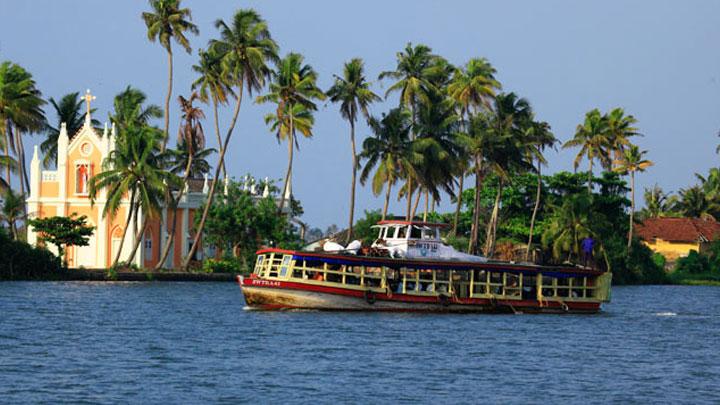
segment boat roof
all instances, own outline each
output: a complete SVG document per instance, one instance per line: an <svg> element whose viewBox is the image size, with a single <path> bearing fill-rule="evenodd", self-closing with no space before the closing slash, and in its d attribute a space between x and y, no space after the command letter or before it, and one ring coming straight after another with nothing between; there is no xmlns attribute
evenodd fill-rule
<svg viewBox="0 0 720 405"><path fill-rule="evenodd" d="M570 266L546 266L527 263L514 263L497 261L475 262L448 260L416 259L401 259L385 257L358 256L327 253L298 251L273 248L259 249L255 254L260 255L271 253L290 254L294 259L313 260L334 264L376 266L383 266L395 269L406 268L426 270L472 270L470 269L504 271L517 273L536 274L540 272L548 276L569 277L580 275L598 275L604 273L600 270Z"/></svg>
<svg viewBox="0 0 720 405"><path fill-rule="evenodd" d="M419 227L430 227L441 228L448 227L448 224L440 223L434 223L418 221L394 220L382 220L377 223L377 225L411 225Z"/></svg>

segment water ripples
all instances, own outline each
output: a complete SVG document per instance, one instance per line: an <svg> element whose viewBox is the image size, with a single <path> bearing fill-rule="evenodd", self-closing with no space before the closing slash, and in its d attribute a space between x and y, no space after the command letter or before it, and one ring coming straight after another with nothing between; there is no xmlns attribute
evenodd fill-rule
<svg viewBox="0 0 720 405"><path fill-rule="evenodd" d="M352 402L375 403L395 402L510 403L545 402L663 402L718 403L720 368L716 359L720 322L720 288L671 286L615 287L612 301L600 315L466 315L302 312L268 312L247 310L235 283L100 283L82 282L32 283L0 283L0 402L94 403L99 402L286 402L311 403Z"/></svg>

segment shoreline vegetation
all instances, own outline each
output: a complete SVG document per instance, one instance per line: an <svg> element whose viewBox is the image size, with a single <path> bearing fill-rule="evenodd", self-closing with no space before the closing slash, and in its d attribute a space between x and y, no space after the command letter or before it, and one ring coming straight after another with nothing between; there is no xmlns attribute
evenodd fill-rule
<svg viewBox="0 0 720 405"><path fill-rule="evenodd" d="M163 108L150 103L147 94L130 86L115 97L110 119L117 128L116 148L89 181L89 202L107 193L110 201L93 223L115 216L124 200L130 204L122 221L138 235L128 258L120 259L125 233L109 270L67 270L62 253L70 246L87 246L94 229L83 216L36 218L24 204L30 190L23 137L40 133L47 138L40 144L45 168L56 166L58 135L63 124L72 135L94 111L77 92L48 100L58 118L54 127L43 110L47 103L29 71L8 60L0 65L0 190L2 194L0 245L0 280L77 278L98 279L234 279L232 275L250 270L256 249L264 245L296 250L308 241L328 237L343 245L357 238L369 244L376 234L371 227L380 219L395 218L452 224L443 237L459 250L501 260L530 261L540 264L583 263L582 240L593 238L591 265L612 272L614 284L720 284L720 248L715 242L706 253L692 253L671 266L638 239L633 228L645 218L672 216L720 219L720 169L711 169L707 176L697 175L700 184L680 190L677 197L656 187L644 191L645 208L637 210L635 177L654 165L632 140L642 135L636 118L620 107L588 111L565 143L557 139L549 123L538 118L531 103L497 81L497 71L486 58L474 57L455 65L424 44L409 44L397 53L393 69L381 72L373 83L361 58L350 59L327 90L318 88L318 73L301 54L290 52L283 56L267 22L253 9L238 9L231 18L214 22L215 37L197 52L194 81L178 99L182 114L171 118L169 106L173 91L173 45L192 55L191 35L200 33L188 8L182 8L179 0L149 1L151 11L142 13L149 41L159 43L168 62L168 85ZM322 100L338 108L338 116L349 125L348 171L349 193L347 232L318 231L299 220L304 208L292 195L293 162L300 142L312 138L318 106ZM287 145L287 167L280 190L273 181L234 180L224 162L243 104L269 104L273 111L262 118L273 136ZM131 268L150 217L159 218L163 209L177 207L188 181L213 174L206 200L195 216L192 242L177 272L163 270L176 232L172 231L153 270ZM574 172L542 173L548 163L545 151L559 148L575 148ZM355 195L358 181L383 200L382 210L366 211L365 218L355 219ZM37 231L39 243L55 245L59 258L43 248L25 244L28 225ZM213 246L222 258L217 260L193 261L202 243ZM203 122L213 121L217 149L207 148ZM374 102L396 98L398 105L383 112L371 111ZM217 109L226 109L232 115L227 128L220 128ZM169 121L181 120L177 141L170 142ZM437 212L438 202L447 197L456 208L451 212ZM392 196L405 207L394 217L388 210ZM372 92L379 82L386 84L384 96ZM270 190L260 198L253 190L258 186ZM212 121L206 115L197 102L212 110ZM163 118L162 129L152 122ZM215 166L210 158L217 152Z"/></svg>

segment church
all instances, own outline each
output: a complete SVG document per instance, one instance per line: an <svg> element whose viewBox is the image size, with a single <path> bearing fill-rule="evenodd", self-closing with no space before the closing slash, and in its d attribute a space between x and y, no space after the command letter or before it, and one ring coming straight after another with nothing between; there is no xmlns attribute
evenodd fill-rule
<svg viewBox="0 0 720 405"><path fill-rule="evenodd" d="M102 215L107 200L105 190L101 190L92 205L89 196L88 182L102 167L102 162L115 148L116 131L114 125L110 131L106 123L101 135L91 124L90 102L93 98L88 91L84 97L87 105L84 126L70 138L65 123L62 123L57 145L57 170L43 170L37 146L35 146L31 163L30 192L26 202L29 215L38 218L55 216L86 215L88 224L96 228L86 247L68 247L66 254L68 266L72 268L106 268L111 266L121 246L120 262L127 261L135 242L136 235L131 227L126 234L124 228L130 203L128 197L123 201L115 217ZM204 179L191 179L185 186L185 192L177 207L174 242L163 268L178 268L191 247L194 236L193 229L194 219L210 188L209 180L206 175ZM165 206L156 218L150 217L146 231L133 263L139 267L152 268L157 264L172 227L168 222L172 217L172 211ZM213 246L202 246L196 254L196 261L207 257L215 257L218 253ZM35 245L38 241L37 235L30 226L28 232L28 243ZM140 210L140 223L146 214ZM125 232L125 241L121 243Z"/></svg>

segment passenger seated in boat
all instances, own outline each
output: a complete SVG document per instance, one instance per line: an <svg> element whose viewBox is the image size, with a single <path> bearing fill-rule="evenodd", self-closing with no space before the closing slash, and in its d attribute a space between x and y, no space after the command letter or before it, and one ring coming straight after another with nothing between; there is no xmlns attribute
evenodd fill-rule
<svg viewBox="0 0 720 405"><path fill-rule="evenodd" d="M434 292L434 287L432 283L428 283L425 289L426 292Z"/></svg>
<svg viewBox="0 0 720 405"><path fill-rule="evenodd" d="M313 278L313 280L318 281L324 281L324 277L322 273L317 271Z"/></svg>
<svg viewBox="0 0 720 405"><path fill-rule="evenodd" d="M416 286L414 282L407 282L406 285L406 290L409 291L414 291L416 288Z"/></svg>

